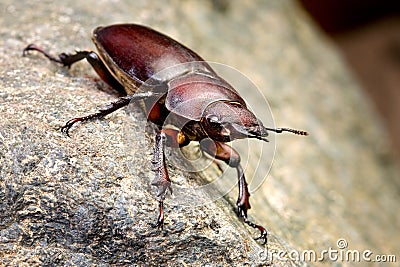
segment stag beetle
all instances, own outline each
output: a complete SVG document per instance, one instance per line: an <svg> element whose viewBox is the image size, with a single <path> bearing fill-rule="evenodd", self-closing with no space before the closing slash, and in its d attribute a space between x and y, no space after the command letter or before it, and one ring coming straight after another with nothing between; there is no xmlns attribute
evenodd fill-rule
<svg viewBox="0 0 400 267"><path fill-rule="evenodd" d="M92 39L98 50L99 54L92 51L78 51L73 54L60 53L56 58L32 43L23 50L23 55L32 50L40 52L50 60L68 67L85 58L103 80L122 95L119 99L96 113L81 117L71 119L62 127L62 131L69 136L69 131L75 123L101 118L127 105L132 101L143 100L149 121L158 125L153 158L155 178L151 185L157 186L157 199L159 203L159 213L156 226L163 228L164 219L163 204L167 190L171 190L171 183L166 167L164 151L166 144L177 147L182 147L193 141L202 141L199 149L237 169L239 193L237 204L238 216L243 218L245 223L261 232L258 238L267 241L267 230L262 226L251 222L246 215L250 206L249 199L250 195L238 152L225 143L236 139L253 138L265 141L269 130L277 133L290 132L300 135L307 135L308 132L286 128L266 128L246 106L245 101L232 86L216 74L209 64L193 51L176 41L165 35L145 26L133 24L122 24L95 28ZM172 117L175 125L180 129L164 128L166 117Z"/></svg>

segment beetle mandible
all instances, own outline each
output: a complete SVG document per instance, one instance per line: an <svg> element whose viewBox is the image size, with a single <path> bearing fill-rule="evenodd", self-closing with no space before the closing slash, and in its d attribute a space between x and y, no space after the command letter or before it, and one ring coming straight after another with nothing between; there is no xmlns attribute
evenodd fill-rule
<svg viewBox="0 0 400 267"><path fill-rule="evenodd" d="M260 231L259 238L267 242L267 230L262 226L254 223L248 219L247 213L250 208L249 199L250 195L238 152L225 143L236 139L253 138L265 141L269 130L277 133L288 132L306 136L308 132L286 128L268 128L247 108L244 100L232 86L216 74L209 64L193 51L176 41L165 35L145 26L134 24L119 24L95 28L93 35L93 41L99 53L91 51L78 51L74 54L61 53L57 56L53 56L34 44L28 45L23 51L23 55L32 50L40 52L50 60L68 67L85 58L103 80L122 95L119 99L96 113L70 120L60 129L69 136L69 131L75 123L101 118L127 105L132 101L143 100L149 120L158 126L153 159L156 174L152 185L157 186L157 199L159 203L159 213L156 225L162 228L164 223L163 203L167 190L171 190L171 184L165 162L164 148L167 142L170 146L182 147L193 141L201 141L199 149L237 169L239 193L237 203L237 215L243 218L244 222ZM179 130L163 127L167 116L172 116L177 125L181 126ZM173 71L163 71L168 68L179 64L185 64ZM143 91L137 90L144 87Z"/></svg>

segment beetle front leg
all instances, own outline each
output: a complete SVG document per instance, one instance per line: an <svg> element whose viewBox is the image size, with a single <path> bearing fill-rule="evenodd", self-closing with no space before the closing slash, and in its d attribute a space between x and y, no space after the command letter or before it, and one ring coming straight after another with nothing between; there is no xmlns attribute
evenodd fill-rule
<svg viewBox="0 0 400 267"><path fill-rule="evenodd" d="M247 183L245 177L243 170L240 164L240 156L237 151L228 145L223 143L213 141L210 139L206 139L201 141L200 146L201 150L214 157L225 162L231 167L236 168L238 176L238 185L239 193L237 202L238 216L243 218L244 222L250 226L260 231L260 235L257 239L264 239L264 245L267 241L267 233L266 229L262 226L254 223L248 219L247 215L247 211L251 208L249 200L250 196Z"/></svg>

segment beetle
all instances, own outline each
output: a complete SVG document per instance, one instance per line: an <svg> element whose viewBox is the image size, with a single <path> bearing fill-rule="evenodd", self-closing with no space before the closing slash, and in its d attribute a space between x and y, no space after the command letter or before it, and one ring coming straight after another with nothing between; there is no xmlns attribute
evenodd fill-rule
<svg viewBox="0 0 400 267"><path fill-rule="evenodd" d="M78 51L73 54L60 53L58 57L51 55L35 44L28 45L23 51L23 55L32 50L41 53L50 60L68 67L84 58L88 61L100 77L104 81L123 96L98 112L69 120L61 129L68 137L71 127L76 123L101 118L127 105L132 101L143 100L148 120L157 125L153 160L155 175L152 185L156 186L159 211L156 226L162 228L164 223L164 201L167 191L171 189L171 183L166 166L164 149L166 145L178 147L186 146L192 141L198 141L202 151L224 162L237 170L239 193L237 203L237 214L248 225L260 231L259 239L267 243L267 232L264 227L249 220L247 214L251 206L249 200L250 195L238 152L226 143L238 139L253 138L265 141L269 130L277 133L288 132L300 135L307 135L307 132L288 128L268 128L248 109L244 100L234 88L217 74L204 59L190 49L169 37L146 26L135 24L117 24L104 27L99 27L94 30L92 39L98 51ZM178 128L164 127L167 118Z"/></svg>

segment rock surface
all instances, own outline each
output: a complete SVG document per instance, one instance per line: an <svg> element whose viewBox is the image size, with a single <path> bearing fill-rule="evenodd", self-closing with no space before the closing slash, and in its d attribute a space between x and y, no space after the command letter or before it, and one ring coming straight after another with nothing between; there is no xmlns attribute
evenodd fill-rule
<svg viewBox="0 0 400 267"><path fill-rule="evenodd" d="M365 97L332 47L310 24L307 18L293 1L230 2L226 1L170 1L166 2L128 1L62 1L17 2L5 0L0 3L0 145L0 261L2 265L57 266L126 265L169 266L222 266L231 265L256 266L272 262L273 266L294 266L328 264L339 267L354 263L328 259L319 262L273 257L265 258L268 252L314 250L318 253L329 248L338 249L338 239L346 240L349 249L370 250L375 254L396 254L399 250L400 216L396 209L400 199L400 176L391 155L384 129ZM173 157L175 151L170 151L169 169L175 192L166 202L166 226L163 233L152 227L157 215L157 203L154 198L155 190L150 184L154 174L151 170L153 135L139 107L130 106L101 120L78 126L71 131L72 138L68 138L59 131L67 119L90 113L111 102L117 96L109 94L107 85L98 80L88 64L80 63L68 70L54 64L37 54L21 57L21 51L28 43L37 43L54 53L71 52L75 49L93 49L90 33L94 27L121 22L133 22L149 25L181 41L206 59L227 64L247 75L260 89L257 93L247 88L237 88L263 121L272 123L264 96L269 100L277 125L305 129L312 134L306 138L288 135L271 136L271 144L241 141L235 147L240 151L252 191L250 217L268 227L270 235L268 247L263 247L251 238L259 234L242 225L233 212L236 195L236 188L221 198L236 182L235 172L228 171L223 177L214 164L200 173L186 172L181 159ZM195 190L212 178L218 185ZM277 148L273 167L269 173L276 140ZM196 156L196 147L192 146L184 152Z"/></svg>

